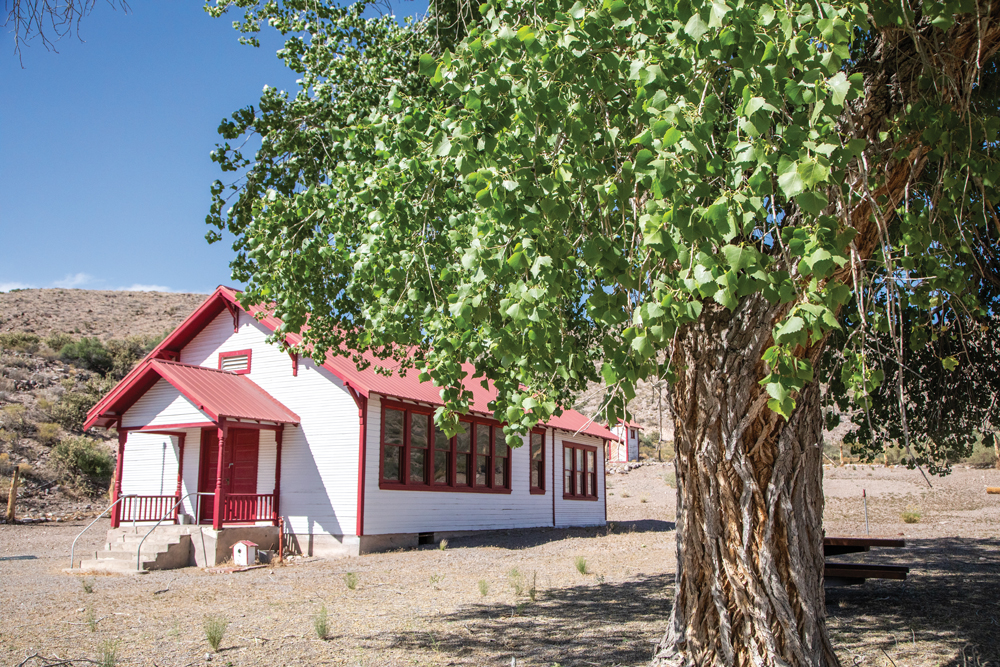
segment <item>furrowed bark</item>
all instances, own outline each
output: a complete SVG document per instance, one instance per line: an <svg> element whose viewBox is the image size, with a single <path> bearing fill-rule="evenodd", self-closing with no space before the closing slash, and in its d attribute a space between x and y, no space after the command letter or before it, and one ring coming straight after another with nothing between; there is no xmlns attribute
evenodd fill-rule
<svg viewBox="0 0 1000 667"><path fill-rule="evenodd" d="M653 666L760 665L835 667L839 664L826 631L823 586L823 514L820 390L817 382L806 385L797 397L797 406L788 421L766 408L768 397L759 382L768 372L760 357L771 344L771 329L790 306L772 305L759 296L748 296L731 312L708 301L698 322L680 331L671 358L679 376L671 394L677 453L677 563L676 595L670 624L652 662ZM858 233L854 242L853 268L861 271L885 240L888 218L903 199L907 185L923 171L927 149L917 144L902 161L890 158L897 147L877 136L917 93L917 79L929 72L941 83L941 98L960 111L967 109L978 71L1000 48L1000 27L989 2L983 2L979 16L964 16L944 34L925 24L883 30L879 43L857 69L865 73L865 98L856 102L844 121L845 134L870 141L867 165L860 163L848 190L865 195L850 202L836 201ZM817 367L826 340L799 352ZM850 264L833 278L852 285Z"/></svg>

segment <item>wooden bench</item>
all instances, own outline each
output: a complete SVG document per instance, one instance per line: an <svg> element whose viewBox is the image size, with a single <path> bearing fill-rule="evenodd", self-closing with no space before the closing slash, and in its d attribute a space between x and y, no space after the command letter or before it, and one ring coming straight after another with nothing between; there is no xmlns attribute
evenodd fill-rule
<svg viewBox="0 0 1000 667"><path fill-rule="evenodd" d="M909 568L905 566L841 563L826 561L824 572L825 585L832 586L855 585L863 583L866 579L875 578L898 580L905 580L909 572ZM892 538L852 537L825 537L824 542L824 557L854 553L870 552L871 547L900 548L905 546L905 540Z"/></svg>

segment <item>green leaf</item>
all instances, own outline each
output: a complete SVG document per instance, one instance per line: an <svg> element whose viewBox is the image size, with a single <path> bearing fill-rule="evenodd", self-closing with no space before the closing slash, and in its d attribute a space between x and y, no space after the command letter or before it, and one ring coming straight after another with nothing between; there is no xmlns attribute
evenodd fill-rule
<svg viewBox="0 0 1000 667"><path fill-rule="evenodd" d="M942 364L945 369L949 371L954 371L959 365L958 360L953 356L949 356L942 359Z"/></svg>
<svg viewBox="0 0 1000 667"><path fill-rule="evenodd" d="M709 27L697 12L693 14L684 27L684 31L696 41L699 41L703 35L707 32Z"/></svg>
<svg viewBox="0 0 1000 667"><path fill-rule="evenodd" d="M822 193L813 191L809 191L801 194L795 197L797 203L802 210L814 216L819 215L827 206L829 202L826 196Z"/></svg>
<svg viewBox="0 0 1000 667"><path fill-rule="evenodd" d="M829 177L830 173L829 167L815 159L798 162L797 171L802 181L806 188L811 188L819 183L824 181Z"/></svg>
<svg viewBox="0 0 1000 667"><path fill-rule="evenodd" d="M428 54L422 54L419 59L419 73L424 76L432 76L436 73L437 67L437 62L436 58Z"/></svg>
<svg viewBox="0 0 1000 667"><path fill-rule="evenodd" d="M723 248L723 252L729 265L732 269L737 271L750 268L757 264L757 254L756 250L748 246L738 246L728 245Z"/></svg>
<svg viewBox="0 0 1000 667"><path fill-rule="evenodd" d="M785 196L791 198L801 194L805 189L805 184L799 172L797 163L782 157L779 163L778 174L778 184Z"/></svg>
<svg viewBox="0 0 1000 667"><path fill-rule="evenodd" d="M851 85L844 72L839 72L830 78L827 82L831 90L831 100L834 104L839 106L843 104L850 90Z"/></svg>

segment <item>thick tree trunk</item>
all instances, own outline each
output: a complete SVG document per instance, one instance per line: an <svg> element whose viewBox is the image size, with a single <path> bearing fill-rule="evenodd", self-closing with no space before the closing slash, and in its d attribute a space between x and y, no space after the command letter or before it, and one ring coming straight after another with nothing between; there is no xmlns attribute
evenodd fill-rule
<svg viewBox="0 0 1000 667"><path fill-rule="evenodd" d="M823 509L821 431L818 384L811 384L800 393L798 406L788 422L766 408L767 397L758 381L765 374L761 355L769 344L773 321L784 311L760 298L749 298L734 312L707 305L700 322L684 331L677 341L674 358L679 374L672 396L675 420L678 573L672 619L653 665L838 665L824 623L822 528Z"/></svg>
<svg viewBox="0 0 1000 667"><path fill-rule="evenodd" d="M826 632L823 586L823 512L820 396L818 382L803 387L789 421L766 409L767 396L759 382L767 373L760 356L771 343L771 329L789 306L776 306L751 295L732 313L708 301L699 322L680 332L672 357L679 376L671 396L674 409L677 482L677 582L671 622L653 660L654 666L761 665L832 667L839 664ZM834 277L848 286L882 241L891 214L902 199L907 186L923 169L927 149L916 145L902 161L890 157L897 147L879 141L879 131L906 105L920 78L929 72L952 83L940 96L959 111L966 109L981 66L1000 49L1000 26L986 3L980 16L962 16L945 35L918 19L916 29L888 29L881 33L877 47L859 68L865 75L865 95L844 118L849 134L869 140L871 172L859 167L850 188L859 193L870 176L878 178L873 197L855 199L847 213L856 232L852 262ZM823 340L804 353L817 369ZM880 210L872 206L873 198L882 201Z"/></svg>

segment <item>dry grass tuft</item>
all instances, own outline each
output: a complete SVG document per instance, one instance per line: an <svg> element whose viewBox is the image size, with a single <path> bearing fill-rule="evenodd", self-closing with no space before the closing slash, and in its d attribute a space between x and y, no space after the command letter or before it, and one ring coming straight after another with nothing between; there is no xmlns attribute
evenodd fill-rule
<svg viewBox="0 0 1000 667"><path fill-rule="evenodd" d="M214 652L218 652L228 626L228 621L220 616L209 615L204 618L203 627L206 639Z"/></svg>

